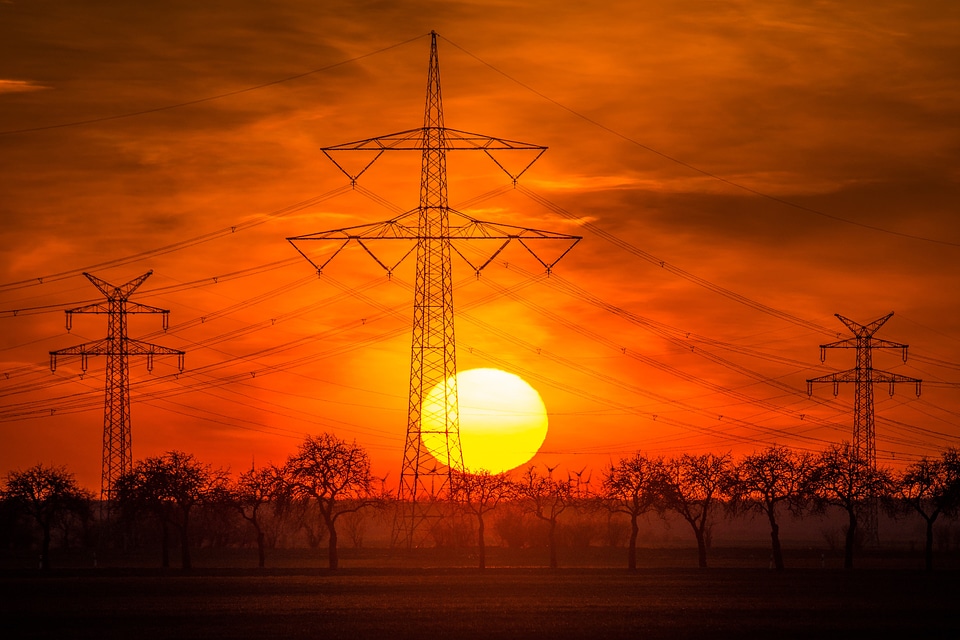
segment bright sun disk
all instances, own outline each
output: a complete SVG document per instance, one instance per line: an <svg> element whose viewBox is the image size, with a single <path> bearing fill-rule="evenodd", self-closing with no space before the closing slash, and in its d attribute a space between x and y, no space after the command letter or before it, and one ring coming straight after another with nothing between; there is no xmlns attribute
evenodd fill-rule
<svg viewBox="0 0 960 640"><path fill-rule="evenodd" d="M538 451L547 434L548 422L545 406L537 391L519 376L494 368L480 368L457 372L456 379L459 402L459 427L464 466L469 471L485 470L497 473L515 468L530 460ZM443 385L437 384L424 399L422 415L422 442L433 456L442 462L445 458L443 431Z"/></svg>

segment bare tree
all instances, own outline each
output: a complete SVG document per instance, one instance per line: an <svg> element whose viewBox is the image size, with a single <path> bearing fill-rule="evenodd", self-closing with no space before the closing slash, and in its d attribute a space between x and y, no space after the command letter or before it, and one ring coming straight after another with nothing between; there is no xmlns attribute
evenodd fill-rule
<svg viewBox="0 0 960 640"><path fill-rule="evenodd" d="M621 459L604 470L602 482L602 494L605 504L610 511L625 514L629 517L631 530L628 545L628 568L634 571L637 567L637 541L639 530L638 518L651 510L662 506L666 476L662 458L652 460L638 452L631 457Z"/></svg>
<svg viewBox="0 0 960 640"><path fill-rule="evenodd" d="M493 474L485 469L474 472L458 472L453 475L451 486L451 498L465 511L473 515L477 518L478 551L479 555L479 569L483 570L486 566L485 527L484 516L512 494L512 486L504 473Z"/></svg>
<svg viewBox="0 0 960 640"><path fill-rule="evenodd" d="M844 510L849 518L845 539L844 569L852 569L858 529L859 520L865 509L869 508L870 502L885 494L892 483L889 473L882 469L873 469L864 457L858 455L850 443L843 443L838 445L832 445L818 455L810 476L810 490L818 510L823 511L828 506L837 506Z"/></svg>
<svg viewBox="0 0 960 640"><path fill-rule="evenodd" d="M498 516L494 523L494 528L501 541L510 548L517 549L523 548L530 543L530 533L527 521L529 513L520 507L519 500L510 500L498 510Z"/></svg>
<svg viewBox="0 0 960 640"><path fill-rule="evenodd" d="M351 513L347 513L341 518L341 522L349 540L353 548L358 549L363 547L365 536L367 532L368 525L367 514L361 511Z"/></svg>
<svg viewBox="0 0 960 640"><path fill-rule="evenodd" d="M4 500L36 522L41 531L40 554L40 567L45 570L51 568L49 556L52 530L73 514L80 514L90 509L92 495L77 485L73 474L68 472L65 467L47 467L39 464L24 471L16 471L9 473L3 493Z"/></svg>
<svg viewBox="0 0 960 640"><path fill-rule="evenodd" d="M181 567L186 571L193 567L190 552L190 522L194 508L202 504L216 501L224 494L227 478L226 473L196 460L193 455L174 450L158 457L147 458L136 463L131 471L121 476L116 483L116 490L121 509L129 513L149 512L156 516L162 528L162 567L169 567L169 546L168 525L172 525L179 534L181 550Z"/></svg>
<svg viewBox="0 0 960 640"><path fill-rule="evenodd" d="M275 505L284 488L286 481L284 468L272 465L258 468L253 468L241 474L229 491L229 501L244 519L253 527L257 537L258 567L264 569L265 561L266 535L264 529L264 511Z"/></svg>
<svg viewBox="0 0 960 640"><path fill-rule="evenodd" d="M552 570L558 567L557 546L557 538L556 531L559 517L573 502L571 482L554 480L551 475L543 476L537 473L534 466L529 466L520 480L514 484L515 493L521 500L521 506L548 526L549 565Z"/></svg>
<svg viewBox="0 0 960 640"><path fill-rule="evenodd" d="M784 570L784 563L779 534L780 527L777 518L778 508L787 508L799 514L806 495L807 481L813 465L812 455L798 454L784 447L773 446L746 456L734 466L730 491L734 508L758 512L766 516L769 521L773 560L776 570Z"/></svg>
<svg viewBox="0 0 960 640"><path fill-rule="evenodd" d="M927 570L933 570L933 541L934 525L940 515L955 513L960 507L960 451L952 448L943 452L940 459L930 459L925 457L912 464L895 480L896 496L905 506L919 514L925 522L926 527L925 546L925 566Z"/></svg>
<svg viewBox="0 0 960 640"><path fill-rule="evenodd" d="M714 454L696 455L685 454L679 458L670 459L665 465L666 470L665 501L667 507L675 511L691 526L697 542L698 552L698 567L707 568L707 542L712 526L712 513L717 503L723 499L730 482L731 460L730 454L719 456Z"/></svg>
<svg viewBox="0 0 960 640"><path fill-rule="evenodd" d="M348 443L329 433L325 433L315 436L307 436L296 453L288 459L287 470L290 480L289 488L291 497L313 499L317 505L323 522L328 532L328 557L330 569L338 569L339 563L336 522L343 514L354 512L377 503L381 500L381 496L374 491L369 458L365 450L355 443Z"/></svg>

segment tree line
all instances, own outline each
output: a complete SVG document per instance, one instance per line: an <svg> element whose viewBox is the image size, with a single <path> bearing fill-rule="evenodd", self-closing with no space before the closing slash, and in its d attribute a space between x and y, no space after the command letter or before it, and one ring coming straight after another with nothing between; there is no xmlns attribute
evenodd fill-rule
<svg viewBox="0 0 960 640"><path fill-rule="evenodd" d="M814 453L775 446L734 459L731 454L685 454L670 458L650 456L639 451L607 465L597 488L575 473L563 478L531 466L519 472L494 474L486 471L454 474L449 488L448 515L436 522L428 533L437 546L452 544L476 546L479 569L485 568L488 521L498 509L502 516L494 523L502 540L519 546L517 519L527 515L541 526L552 569L558 566L559 533L565 513L605 513L627 521L627 567L636 570L639 521L647 514L674 514L687 524L696 544L699 567L706 567L712 529L718 517L758 514L768 522L773 567L784 570L779 524L784 514L821 514L832 508L845 514L844 568L852 568L859 532L870 511L881 508L892 514L913 514L925 523L925 568L933 569L934 527L940 516L955 516L960 510L960 451L950 448L935 457L924 457L899 472L872 467L845 442ZM326 545L328 567L338 568L340 536L345 533L356 547L363 544L365 512L384 513L396 506L383 481L374 477L365 449L325 432L306 437L284 464L254 467L234 477L178 450L140 460L114 484L110 503L100 503L101 514L93 495L79 486L67 468L38 465L24 471L10 471L0 494L0 544L8 548L38 548L41 568L49 568L52 538L89 546L109 528L128 547L159 545L161 566L169 568L171 547L177 542L182 569L192 568L191 549L198 545L225 546L238 543L241 528L258 552L258 567L265 567L267 550L285 544Z"/></svg>

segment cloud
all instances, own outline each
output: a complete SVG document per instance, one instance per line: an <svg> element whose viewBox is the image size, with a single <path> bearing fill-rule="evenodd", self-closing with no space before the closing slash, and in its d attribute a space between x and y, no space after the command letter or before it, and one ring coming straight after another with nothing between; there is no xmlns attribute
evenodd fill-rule
<svg viewBox="0 0 960 640"><path fill-rule="evenodd" d="M50 87L30 81L6 79L0 79L0 94L7 93L18 93L38 91L43 90L51 88Z"/></svg>
<svg viewBox="0 0 960 640"><path fill-rule="evenodd" d="M481 219L584 235L554 273L612 304L723 343L770 350L815 367L821 337L763 314L629 251L631 245L698 278L836 329L835 311L866 322L895 308L934 330L893 322L883 335L942 360L960 362L959 328L957 248L876 232L867 225L958 242L960 64L960 4L951 1L798 3L794 0L648 3L465 2L353 0L208 3L83 3L49 0L43 12L7 11L0 25L6 56L0 88L6 130L84 121L89 124L4 136L0 278L0 309L63 304L95 295L81 276L39 285L38 278L144 253L149 259L93 272L121 283L154 268L150 287L177 287L145 302L171 308L176 329L155 341L189 349L188 368L240 382L222 389L190 391L182 407L136 406L137 456L183 447L216 464L247 465L254 435L281 459L289 442L261 431L280 419L294 432L361 424L361 438L394 474L404 429L412 260L387 280L363 253L341 254L320 279L283 238L382 219L396 215L366 191L407 210L417 204L420 157L386 153L353 190L287 216L168 254L150 253L335 191L349 183L320 152L321 147L420 126L429 38L415 36L438 31L447 126L551 147L519 183L571 214L572 220L515 188L483 154L451 154L448 172L450 203ZM705 408L719 401L706 387L666 375L629 356L642 351L700 380L766 397L753 381L645 332L572 292L529 278L520 259L505 255L479 278L460 271L456 308L503 327L544 354L459 323L458 341L491 346L458 353L458 365L490 365L477 354L483 350L558 385L544 390L558 442L573 451L602 451L624 441L669 453L690 442L667 430L664 415L701 428L698 417L592 378L587 370ZM87 416L64 414L6 427L20 439L0 450L0 472L44 459L82 465L92 486L98 482L102 387L42 374L37 397L11 396L17 404L83 391L95 397ZM27 361L43 370L46 350L102 337L106 320L86 317L65 335L62 312L5 319L0 371L17 370ZM660 415L659 441L637 435L638 413L606 420L610 407L569 391L575 388ZM790 407L807 402L802 374L760 358L741 362L773 379L789 375L802 397L784 400L780 427L791 423ZM85 454L48 452L62 421L82 419ZM400 398L388 421L337 407L375 404L361 395L383 389ZM277 416L285 397L270 388L322 397L324 402L294 400L300 417ZM953 418L958 407L930 391L936 416ZM540 306L534 310L486 285L507 285ZM238 399L252 421L232 430L223 428L236 411ZM133 318L134 335L156 330L156 318ZM225 443L190 440L199 423ZM213 276L248 269L255 275L208 284ZM582 326L626 349L605 346L575 330ZM926 415L905 415L904 421L939 430ZM764 198L705 175L699 169L772 197ZM581 366L548 365L549 350ZM899 452L930 451L928 443L909 441ZM570 327L540 313L539 307L570 318ZM755 406L721 412L750 419ZM707 449L730 442L697 436ZM326 71L270 83L356 58ZM729 438L756 435L733 426ZM831 215L785 206L778 198ZM333 384L312 390L321 374ZM954 371L929 368L944 380ZM27 436L42 421L41 437Z"/></svg>

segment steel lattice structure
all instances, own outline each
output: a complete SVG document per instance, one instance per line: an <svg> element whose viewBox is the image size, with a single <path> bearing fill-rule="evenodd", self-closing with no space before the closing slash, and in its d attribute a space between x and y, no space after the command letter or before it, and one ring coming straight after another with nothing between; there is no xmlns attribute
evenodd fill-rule
<svg viewBox="0 0 960 640"><path fill-rule="evenodd" d="M168 310L129 301L130 297L153 272L150 271L121 286L114 286L88 273L83 273L107 299L104 301L66 311L66 329L71 331L73 313L108 314L108 331L105 339L50 352L51 371L56 371L57 358L63 356L80 356L82 371L86 371L88 356L106 355L101 488L101 500L110 504L115 481L132 468L131 427L129 387L129 356L146 355L148 371L153 369L153 357L157 355L178 355L179 370L183 370L185 352L178 350L132 339L127 336L127 314L162 313L164 331L168 325Z"/></svg>
<svg viewBox="0 0 960 640"><path fill-rule="evenodd" d="M419 207L386 221L287 238L320 273L340 251L355 242L390 275L412 252L416 255L412 340L407 427L398 498L402 510L395 529L395 542L408 545L418 544L433 518L439 517L453 471L463 469L456 381L456 351L451 257L457 253L478 274L511 243L518 243L539 261L548 272L582 238L553 232L477 220L448 206L446 155L448 151L484 151L515 183L547 148L542 146L446 128L444 122L436 33L432 31L424 122L421 128L324 148L323 153L345 174L352 184L386 151L418 151L422 154ZM494 250L478 260L471 260L455 243L473 240L491 241ZM494 153L525 150L533 158L518 170L509 171ZM410 244L396 262L385 260L374 251L374 241ZM353 174L335 159L348 152L366 152L374 157ZM314 260L299 245L308 241L325 242L334 249L324 260ZM442 385L445 400L430 414L424 414L424 399L436 385ZM545 259L533 246L545 242L561 247L553 259ZM424 447L424 436L442 444L440 455L433 455ZM425 424L439 425L428 429Z"/></svg>
<svg viewBox="0 0 960 640"><path fill-rule="evenodd" d="M902 350L902 358L906 363L908 345L875 338L875 333L895 314L891 313L864 326L839 314L835 316L853 333L853 337L821 345L821 362L825 361L826 349L837 348L856 348L856 366L852 369L806 380L808 395L812 393L814 383L832 383L834 396L838 395L840 383L855 383L853 446L855 455L872 469L876 469L875 419L873 385L880 383L889 383L889 394L893 396L895 383L915 383L917 396L920 395L922 380L873 368L872 350L876 348L897 349ZM867 518L864 528L873 543L877 540L877 511L875 501L866 514Z"/></svg>

